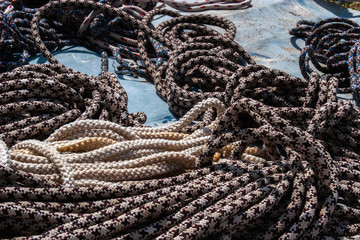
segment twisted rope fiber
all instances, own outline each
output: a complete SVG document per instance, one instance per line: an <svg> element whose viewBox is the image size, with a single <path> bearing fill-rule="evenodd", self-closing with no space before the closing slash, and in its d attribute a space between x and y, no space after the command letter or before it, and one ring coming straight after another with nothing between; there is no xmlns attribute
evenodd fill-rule
<svg viewBox="0 0 360 240"><path fill-rule="evenodd" d="M359 129L359 109L349 102L340 101L336 102L331 101L308 113L306 108L296 109L310 116L307 130L303 130L290 124L284 108L271 107L250 98L242 98L233 103L215 124L211 139L202 150L199 164L208 165L215 153L231 143L238 145L227 158L221 157L220 162L173 177L161 179L110 185L95 188L58 186L49 181L41 180L32 174L1 167L1 175L4 182L0 190L2 221L1 228L12 232L18 236L26 234L34 238L47 237L62 239L73 237L84 238L115 237L119 239L173 239L219 237L223 235L241 239L283 239L340 237L355 238L360 234L358 203L360 192L359 134L351 134L356 139L349 144L343 142L333 149L332 144L338 144L339 139L349 137L346 127ZM257 157L257 161L239 161L237 155L244 152L244 148L258 141L262 141L266 158ZM239 121L238 117L241 112L249 114L258 125L254 127L246 127L230 131L233 124ZM54 140L65 135L65 129L54 135ZM12 161L3 145L2 151L8 160ZM341 134L339 138L333 136Z"/></svg>
<svg viewBox="0 0 360 240"><path fill-rule="evenodd" d="M83 120L74 122L64 126L57 130L45 141L29 140L18 143L11 148L11 161L7 161L11 168L32 173L53 181L58 182L65 186L107 186L121 181L146 179L178 173L184 170L194 168L203 145L210 139L211 128L213 123L188 135L179 132L201 113L211 107L216 107L218 118L223 114L225 108L218 99L208 99L197 105L185 116L174 125L156 128L144 127L124 127L111 122L96 120Z"/></svg>
<svg viewBox="0 0 360 240"><path fill-rule="evenodd" d="M329 18L315 22L303 20L298 22L296 28L290 30L290 34L298 37L302 37L306 38L305 45L299 58L300 68L303 75L308 80L310 73L314 71L311 67L310 62L318 70L323 73L339 78L339 92L347 92L352 91L355 99L359 105L360 88L358 56L358 44L360 34L359 25L355 22L348 19L338 18Z"/></svg>

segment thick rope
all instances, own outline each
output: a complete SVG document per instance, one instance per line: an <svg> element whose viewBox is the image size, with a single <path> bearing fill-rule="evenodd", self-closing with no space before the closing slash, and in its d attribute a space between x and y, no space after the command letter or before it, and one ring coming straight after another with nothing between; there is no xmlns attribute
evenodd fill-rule
<svg viewBox="0 0 360 240"><path fill-rule="evenodd" d="M348 19L338 18L330 18L328 19L324 19L318 22L304 21L299 21L296 28L290 30L290 34L299 37L305 37L306 39L305 45L299 58L300 68L303 75L306 79L309 79L310 73L314 71L311 66L310 63L318 70L323 73L332 76L337 77L339 82L339 92L346 92L353 91L355 99L359 104L360 89L360 83L358 71L359 67L357 50L360 37L360 29L358 24Z"/></svg>
<svg viewBox="0 0 360 240"><path fill-rule="evenodd" d="M154 128L146 127L125 127L107 121L93 120L81 120L66 125L57 130L44 142L36 140L23 141L13 146L10 153L11 157L10 166L14 169L30 172L53 181L58 182L65 186L92 186L113 184L121 181L146 179L178 173L185 170L194 168L204 145L209 139L213 123L190 134L184 134L179 132L189 124L199 115L210 108L217 108L218 119L224 113L224 107L218 99L208 99L197 105L185 116L176 123L170 126Z"/></svg>
<svg viewBox="0 0 360 240"><path fill-rule="evenodd" d="M4 165L0 166L0 237L54 238L58 239L79 238L95 239L102 238L133 239L299 239L357 238L360 234L360 214L359 210L360 187L360 110L352 103L336 99L337 79L328 75L320 76L316 73L311 73L308 80L294 78L283 72L256 65L247 53L232 40L236 32L231 22L206 15L196 16L181 16L168 10L155 10L140 20L126 14L139 30L139 47L153 39L163 44L169 51L169 62L159 66L153 66L145 49L143 60L160 95L168 101L172 110L180 115L188 113L185 121L168 128L131 127L127 128L100 121L85 121L72 123L61 128L45 141L22 142L9 150L3 144L0 148ZM110 164L105 172L95 170L91 173L96 179L74 181L82 174L93 169L85 167L100 165L97 160L112 160L112 152L123 161L116 162L117 167L122 164L127 170L131 167L125 156L147 155L135 163L141 165L141 160L153 171L152 163L161 161L156 152L150 151L165 148L185 150L190 157L179 155L165 163L183 163L181 170L196 167L176 176L143 181L124 181L114 185L105 176L118 176ZM95 11L99 10L123 16L121 11L106 4L70 0L47 4L33 17L35 40L52 64L57 62L40 40L36 22L49 8L64 7L73 4L77 7L90 6ZM208 97L214 97L228 107L223 114L214 116L214 105L210 104L200 123L190 124L194 117L192 107ZM165 13L174 18L151 30L149 24L154 15ZM83 161L91 159L81 167L67 168L73 159ZM220 34L204 25L222 26L225 33ZM98 187L70 187L59 185L53 181L72 186L98 185ZM189 149L188 137L197 145ZM51 160L49 175L44 171ZM151 144L151 149L137 149ZM23 170L15 170L6 166L17 167ZM100 141L96 135L104 136ZM39 178L41 171L45 178ZM193 157L194 161L184 161ZM168 155L172 151L163 151Z"/></svg>
<svg viewBox="0 0 360 240"><path fill-rule="evenodd" d="M47 11L45 16L38 20L39 24L39 32L43 40L46 47L50 50L58 49L70 45L82 45L103 54L107 52L111 54L120 65L117 69L117 73L130 73L136 76L141 75L146 76L146 72L142 66L136 62L140 59L136 44L137 30L129 19L125 20L119 16L113 17L100 11L94 11L89 14L90 9L71 9L71 7L66 9L54 9ZM28 55L40 52L34 41L30 24L36 9L30 9L23 5L17 1L3 1L0 5L0 19L1 31L0 48L1 52L0 59L0 72L6 71L27 63ZM147 13L139 7L132 5L125 5L128 3L121 1L109 1L115 6L124 13L133 16L139 20ZM153 45L147 46L148 50L159 48L159 43L153 41ZM161 59L163 56L157 56L156 51L155 50L151 57ZM133 62L123 61L123 57L133 60ZM51 1L49 5L57 1ZM98 1L104 3L108 1ZM36 5L38 8L42 5Z"/></svg>
<svg viewBox="0 0 360 240"><path fill-rule="evenodd" d="M34 238L47 237L62 239L71 237L84 238L114 237L124 239L186 239L228 236L244 239L283 239L341 237L355 237L360 234L359 223L360 213L357 209L360 195L359 132L359 110L351 103L342 101L331 102L309 112L306 108L297 110L308 116L307 123L309 127L305 130L290 124L289 108L281 108L271 107L252 99L242 98L232 104L215 124L211 139L203 149L200 158L202 164L212 160L215 153L221 150L225 145L235 144L227 158L221 157L218 163L169 178L111 185L94 188L69 188L57 186L50 182L41 181L32 175L28 182L24 182L22 172L16 171L1 167L2 178L5 182L0 190L2 223L1 227L9 231L1 231L8 236L30 235ZM243 153L245 148L256 143L266 157L257 157L256 161L238 160L239 154ZM237 117L241 114L249 114L257 127L246 126L246 121L241 129L231 130L234 123L243 121ZM64 129L53 136L60 141L66 132L71 134L70 130ZM341 138L353 137L355 141L343 141L341 145L335 135ZM350 135L344 126L358 129ZM18 187L9 187L16 182ZM38 187L30 187L38 183Z"/></svg>
<svg viewBox="0 0 360 240"><path fill-rule="evenodd" d="M2 117L0 129L0 137L8 144L13 144L15 141L37 137L43 138L49 135L57 128L65 124L76 120L87 119L95 119L108 120L125 125L132 125L142 123L146 120L145 116L140 114L130 115L127 110L127 95L114 74L104 72L98 78L63 68L62 65L39 64L20 67L10 72L0 74L0 83L1 87L0 100L0 113Z"/></svg>

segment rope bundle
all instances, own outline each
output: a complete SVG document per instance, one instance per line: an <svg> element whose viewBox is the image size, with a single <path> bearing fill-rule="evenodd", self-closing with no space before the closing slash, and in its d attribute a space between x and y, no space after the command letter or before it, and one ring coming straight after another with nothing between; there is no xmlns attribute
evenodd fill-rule
<svg viewBox="0 0 360 240"><path fill-rule="evenodd" d="M10 152L11 160L8 164L11 168L30 172L53 181L58 182L65 186L107 186L121 181L147 179L177 173L184 170L194 168L203 145L210 139L211 127L213 123L190 134L184 134L179 132L201 113L212 107L217 109L218 118L223 114L224 108L220 101L216 99L208 99L197 105L185 116L174 125L156 128L146 127L124 127L111 122L96 120L81 120L66 125L55 131L46 141L30 140L21 142L13 146Z"/></svg>
<svg viewBox="0 0 360 240"><path fill-rule="evenodd" d="M264 66L258 65L241 46L232 40L235 35L235 26L227 20L213 16L203 15L180 16L170 11L164 10L153 10L145 16L142 22L148 25L156 14L166 14L172 16L173 18L158 25L155 30L147 29L139 33L139 47L142 53L143 61L159 95L168 102L170 108L177 116L182 116L198 102L210 97L215 97L222 101L228 106L241 97L249 97L263 102L269 105L279 107L301 107L305 102L307 91L318 91L316 80L312 81L313 86L303 79L292 77L282 71L270 69ZM169 59L163 64L157 67L152 64L143 46L147 43L146 34L151 35L169 49ZM213 25L223 28L223 35L206 25Z"/></svg>
<svg viewBox="0 0 360 240"><path fill-rule="evenodd" d="M60 7L88 7L95 11L105 11L132 21L138 32L138 44L145 65L160 95L167 100L174 113L186 116L173 126L163 128L137 127L123 127L113 123L93 120L78 121L61 127L45 141L31 140L18 143L9 150L0 141L0 237L53 238L57 239L80 238L92 239L105 238L130 239L293 239L304 238L334 239L343 237L356 239L360 237L360 214L359 209L360 187L360 110L352 103L336 99L337 78L327 75L319 76L316 72L310 73L307 80L292 77L285 73L257 65L241 47L232 40L235 34L234 24L219 18L207 16L181 16L168 10L155 10L144 17L141 21L109 5L87 1L68 0L49 4L39 9L33 19L34 38L40 49L52 64L58 63L41 41L37 23L46 11ZM153 40L160 42L169 52L167 62L156 65L143 47ZM156 14L168 14L174 18L152 29L149 25ZM215 25L224 29L224 34L217 33L204 25ZM62 65L47 65L61 67L61 74L54 70L56 76L71 71ZM159 177L154 180L113 182L146 178ZM125 111L124 115L130 126L132 118ZM167 176L188 169L183 173L173 177ZM113 76L104 72L98 77ZM198 124L195 119L203 119Z"/></svg>
<svg viewBox="0 0 360 240"><path fill-rule="evenodd" d="M171 11L163 9L157 9L148 13L141 22L144 24L143 31L139 32L139 47L143 61L160 97L167 101L171 110L177 115L181 116L198 102L209 97L215 97L223 101L223 92L227 83L225 79L244 63L255 63L249 55L245 52L241 46L231 40L235 37L236 29L233 23L223 18L207 15L194 15L182 16ZM169 59L162 65L154 66L151 61L145 47L148 42L147 37L149 35L163 44L169 52ZM156 15L168 15L174 18L170 20L164 21L153 30L145 27L148 26ZM226 33L222 34L205 25L211 25L222 28Z"/></svg>
<svg viewBox="0 0 360 240"><path fill-rule="evenodd" d="M304 20L297 23L297 27L290 30L290 34L299 37L305 37L306 39L305 45L299 58L300 68L303 75L308 80L310 73L314 71L311 67L310 63L318 70L322 73L337 77L339 81L339 92L346 92L353 91L355 99L359 102L359 90L360 82L358 73L359 69L357 58L358 58L357 50L360 33L358 24L348 19L338 18L330 18L328 19L324 19L318 22L313 22Z"/></svg>
<svg viewBox="0 0 360 240"><path fill-rule="evenodd" d="M0 5L0 49L0 72L9 71L21 65L25 64L30 54L34 54L38 52L36 45L34 42L30 28L31 19L35 11L34 9L30 9L23 6L15 9L13 6L12 11L7 13L6 9L12 6L9 1L3 1ZM79 41L64 33L61 29L63 24L57 21L42 19L39 24L39 27L42 35L48 48L52 50L66 46L73 45L78 45Z"/></svg>
<svg viewBox="0 0 360 240"><path fill-rule="evenodd" d="M0 110L2 116L0 131L0 136L6 143L11 144L18 140L26 139L36 137L45 137L52 133L55 129L65 124L76 120L85 119L97 119L108 120L125 125L133 125L137 123L142 123L146 120L142 114L133 115L129 115L127 109L127 94L118 81L117 77L113 74L109 73L103 73L98 77L94 77L67 69L63 69L62 65L41 64L20 67L10 72L0 74L0 83L1 87L0 100L1 103Z"/></svg>
<svg viewBox="0 0 360 240"><path fill-rule="evenodd" d="M344 237L355 240L360 234L359 222L360 216L358 209L360 169L359 156L359 110L352 103L341 101L333 102L328 97L320 108L281 108L271 107L250 98L241 98L232 104L214 125L211 138L203 149L198 164L203 167L169 178L111 185L105 187L87 188L83 187L71 188L56 185L30 174L1 167L1 174L3 181L0 191L2 221L0 226L2 234L14 233L6 237L25 235L40 238L48 237L62 239L72 237L83 238L156 239L223 238L228 237L244 239L268 239L327 238ZM292 125L289 120L296 114L303 118L307 115L306 122L308 126L305 130ZM242 114L248 114L256 125L251 126L244 122L242 127L233 130L234 123L243 122L238 116ZM220 157L219 163L211 164L214 154L228 145L232 145L230 153ZM257 145L257 150L248 152L253 156L240 161L239 155L249 146ZM355 141L339 141L350 136ZM13 157L5 154L9 160Z"/></svg>
<svg viewBox="0 0 360 240"><path fill-rule="evenodd" d="M117 69L117 73L123 74L128 72L135 76L148 76L140 60L140 54L137 48L137 33L139 29L133 18L126 17L119 15L114 18L98 10L92 11L89 15L89 11L91 3L86 4L88 10L72 10L77 5L84 6L83 1L73 1L72 6L68 4L66 10L55 9L55 5L59 7L55 1L50 1L47 5L42 7L43 15L40 22L40 32L47 48L51 50L71 45L83 45L92 49L100 53L106 52L110 53L120 65ZM30 28L30 23L36 10L27 8L21 3L16 2L2 1L0 8L4 11L0 16L0 24L2 27L2 32L0 42L4 49L3 54L0 59L0 72L10 70L26 63L29 54L33 54L39 51L34 43ZM203 10L212 9L212 5L215 9L234 9L246 7L250 4L249 0L237 2L223 2L216 4L216 1L187 3L163 2L183 10ZM157 65L163 63L167 57L167 51L165 51L159 42L150 37L150 44L146 45L146 51ZM142 8L132 5L123 5L127 2L115 0L109 2L113 6L136 19L141 19L146 13ZM152 2L138 2L136 1L132 3L148 9ZM124 57L134 61L125 61L121 58ZM98 1L101 5L108 1ZM74 26L79 30L75 33ZM14 59L15 54L20 56ZM46 17L43 11L47 12ZM37 7L44 3L41 2Z"/></svg>
<svg viewBox="0 0 360 240"><path fill-rule="evenodd" d="M118 10L124 13L114 18L99 11L94 11L89 14L89 9L84 8L80 10L70 8L66 9L45 8L47 10L43 17L37 19L39 33L44 42L45 46L50 50L71 45L82 45L94 50L102 54L107 53L112 54L120 65L118 68L120 72L125 70L130 72L135 75L146 75L144 69L136 62L139 58L139 54L136 46L137 28L134 27L132 18L120 17L127 14L137 19L141 19L146 12L142 9L133 5L123 5L127 3L121 1L110 1L113 5L118 7ZM0 4L0 9L4 10L0 14L1 36L0 43L1 50L0 61L0 72L7 71L26 63L29 54L34 54L39 52L38 46L34 41L30 24L37 9L30 9L19 3L12 3L5 1ZM159 47L159 43L153 41L153 46L146 47L149 52L154 52L152 56L156 57L154 46ZM136 61L134 63L123 61L122 56ZM52 5L55 1L51 1L46 5ZM100 5L108 1L100 1Z"/></svg>

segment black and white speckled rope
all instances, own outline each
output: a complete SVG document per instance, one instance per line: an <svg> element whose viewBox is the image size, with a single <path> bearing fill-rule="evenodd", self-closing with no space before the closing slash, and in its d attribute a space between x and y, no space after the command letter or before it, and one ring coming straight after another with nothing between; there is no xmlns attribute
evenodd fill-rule
<svg viewBox="0 0 360 240"><path fill-rule="evenodd" d="M133 25L131 21L127 22L121 17L113 17L100 11L92 11L88 17L90 9L84 8L73 9L69 6L65 9L50 9L39 21L39 29L43 40L46 47L52 50L70 45L82 45L98 52L102 54L106 52L110 53L120 65L117 69L137 75L146 75L146 71L136 62L139 58L139 54L136 48L136 41L137 29ZM0 71L10 70L18 66L25 64L29 55L39 52L39 50L34 42L30 25L31 21L36 9L30 9L16 1L4 1L0 6L3 12L0 11L1 39ZM123 1L109 1L120 10L127 14L139 19L146 13L143 9L133 5L123 5L127 3ZM155 51L154 58L160 59L163 57L156 53L157 49L162 47L158 42L153 41L153 46L147 46L148 51ZM122 57L128 58L134 60L135 64L131 64L127 61L123 61ZM100 5L109 2L107 1L99 1ZM50 1L47 5L51 5L55 1Z"/></svg>
<svg viewBox="0 0 360 240"><path fill-rule="evenodd" d="M224 101L229 107L217 123L197 163L199 168L175 177L137 182L125 182L111 186L91 188L69 188L39 179L35 176L0 166L1 185L0 194L0 231L2 237L26 236L34 239L46 237L60 239L76 238L159 239L227 238L250 239L309 239L315 236L320 239L347 237L352 238L359 236L360 154L359 110L353 103L336 100L337 79L326 76L320 77L315 73L311 74L308 81L292 77L282 72L255 65L242 66L238 61L244 59L249 63L253 63L240 46L204 27L197 27L197 32L186 31L181 34L181 28L164 32L168 36L179 36L179 56L169 56L180 62L184 59L191 61L188 72L197 71L211 79L222 80L218 75L231 78L227 84L218 84L223 88L213 95ZM188 100L187 108L196 103L195 90L175 82L187 91L177 88L172 94L180 94L175 98ZM145 37L150 36L162 43L172 45L162 34L135 20ZM202 20L204 24L211 24L211 18L178 17L170 12L175 18L170 22ZM213 65L191 69L191 63L200 64L199 60L193 60L189 56L196 58L196 54ZM171 77L180 82L176 62L170 61L169 68L175 69ZM194 55L181 49L183 41L195 51ZM108 10L117 13L110 6L97 4L95 9ZM67 1L66 4L84 5L93 3L81 1ZM8 163L7 149L2 145L1 151L5 156L1 162ZM221 54L214 56L215 50L209 51L208 56L203 49L220 49ZM258 149L251 155L247 152L249 147ZM185 28L195 28L187 22ZM191 43L192 39L199 39L199 43ZM174 104L181 105L181 101L173 100ZM227 32L232 37L230 24ZM211 33L210 37L202 36ZM219 163L213 161L219 158Z"/></svg>
<svg viewBox="0 0 360 240"><path fill-rule="evenodd" d="M360 154L359 109L351 103L336 99L336 79L323 79L313 72L302 106L271 106L250 98L235 96L229 107L214 127L213 134L200 155L199 168L175 177L137 182L124 182L110 186L93 188L66 188L5 167L0 167L3 181L0 190L0 227L4 236L27 236L35 239L44 237L62 239L73 237L90 239L103 238L132 239L194 239L229 237L245 239L306 239L316 237L320 239L345 237L356 238L360 233L359 223L360 173ZM253 152L251 157L243 158L246 149L255 144L262 155ZM218 163L212 162L217 152L223 152ZM231 145L229 152L221 150ZM2 153L6 156L7 150L3 147Z"/></svg>
<svg viewBox="0 0 360 240"><path fill-rule="evenodd" d="M25 6L21 5L16 8L12 7L11 11L7 11L10 6L12 6L10 1L2 1L0 4L0 8L4 8L0 12L0 23L1 27L0 42L0 72L11 70L26 63L27 59L29 55L37 53L38 51L34 42L30 28L30 22L35 10L35 9L26 8ZM79 45L79 40L72 38L67 34L62 33L61 28L62 24L56 21L47 21L46 19L42 19L39 25L42 35L45 40L45 43L48 48L52 50L70 45Z"/></svg>
<svg viewBox="0 0 360 240"><path fill-rule="evenodd" d="M336 153L324 143L332 144L330 139L336 140L332 134L347 134L342 126L358 127L359 115L347 113L359 111L353 104L341 101L328 103L310 113L309 125L327 126L326 130L310 128L306 131L291 125L287 117L280 117L289 111L283 108L272 107L248 98L242 98L233 103L227 110L218 124L211 141L203 151L202 163L206 163L213 158L214 153L230 143L235 143L239 146L232 151L239 152L221 158L220 162L175 177L134 183L132 182L98 188L66 188L30 178L28 183L22 183L23 173L1 167L2 178L6 181L0 191L1 228L14 230L3 232L12 236L28 235L33 238L48 237L62 239L73 237L93 239L101 237L115 237L119 239L176 239L218 237L226 234L237 238L248 239L283 239L339 237L355 237L360 233L358 203L360 191L360 165L358 159L350 159L344 151ZM236 157L247 146L259 141L263 142L267 158L259 158L261 162L241 161ZM243 119L238 119L239 113L248 114L258 125L254 127L244 125L239 130L230 130L232 125ZM352 134L357 139L354 146L341 146L342 151L346 149L356 155L360 154L355 146L360 136ZM37 182L40 186L33 188L25 185ZM17 181L18 187L9 187Z"/></svg>
<svg viewBox="0 0 360 240"><path fill-rule="evenodd" d="M360 37L360 29L358 24L352 20L341 18L328 18L317 22L307 21L299 21L296 28L290 30L290 34L299 37L305 37L306 39L305 45L299 58L300 68L303 75L308 80L310 73L314 71L311 67L310 62L318 70L322 73L337 77L339 81L339 86L338 90L340 93L352 91L356 100L359 104L360 88L360 82L358 74L359 64L357 50Z"/></svg>
<svg viewBox="0 0 360 240"><path fill-rule="evenodd" d="M12 144L16 141L31 138L38 137L42 138L47 136L52 133L55 129L65 124L76 120L85 119L97 119L108 120L125 125L131 125L142 123L145 121L144 115L129 115L127 109L127 95L114 74L105 72L96 77L91 76L70 70L65 68L61 65L40 64L24 66L16 69L11 72L0 74L0 83L1 87L0 100L0 113L3 117L1 121L0 132L1 137L7 144Z"/></svg>

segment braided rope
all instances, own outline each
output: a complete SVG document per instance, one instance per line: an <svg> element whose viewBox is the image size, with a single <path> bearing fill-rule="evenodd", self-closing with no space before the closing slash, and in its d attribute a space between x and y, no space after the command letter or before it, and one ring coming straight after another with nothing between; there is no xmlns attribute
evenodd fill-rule
<svg viewBox="0 0 360 240"><path fill-rule="evenodd" d="M284 108L271 107L250 98L241 98L233 103L215 124L211 139L202 150L201 160L203 164L213 159L214 154L225 146L234 143L229 158L221 157L217 163L173 177L161 179L126 183L94 188L68 188L46 184L52 187L4 187L0 189L2 223L2 229L15 229L14 234L31 234L33 238L47 237L64 239L71 237L85 238L114 237L124 239L181 239L229 236L250 239L288 239L320 237L356 237L360 232L358 227L360 216L357 208L360 195L359 130L350 134L356 141L338 141L350 136L346 129L350 127L359 129L359 110L352 103L341 101L328 103L309 112L306 108L298 108L310 117L307 121L308 129L302 129L291 125L289 119L293 116ZM242 153L247 146L259 141L263 142L262 153L268 157L260 161L238 161L236 156ZM246 127L246 121L241 129L230 131L232 125L243 119L238 119L239 113L248 114L257 123L256 127ZM16 177L20 172L1 167L2 176L12 176L13 180L6 178L11 184L15 181L23 185ZM72 136L70 128L62 128L51 140L59 140ZM152 129L151 133L157 133L158 129Z"/></svg>
<svg viewBox="0 0 360 240"><path fill-rule="evenodd" d="M30 54L34 54L38 52L38 50L32 36L30 25L32 17L35 12L35 9L31 9L17 3L17 1L2 1L0 4L0 23L1 27L0 50L0 72L7 71L19 66L25 64ZM79 17L74 11L63 16L62 17L63 22L61 23L56 20L56 14L49 19L41 19L39 26L42 36L45 40L44 42L48 48L52 50L66 46L80 44L81 41L71 36L71 32L66 24L72 19L73 21ZM68 30L66 32L62 31L63 27Z"/></svg>
<svg viewBox="0 0 360 240"><path fill-rule="evenodd" d="M63 69L62 65L39 64L20 67L10 72L0 74L0 81L1 89L0 98L1 104L0 109L0 113L3 117L1 121L0 132L0 136L6 143L11 144L18 140L26 139L36 137L42 138L48 136L57 128L65 124L75 120L88 119L97 119L108 120L125 125L133 125L138 123L142 123L146 120L142 114L129 115L127 109L127 96L125 91L119 83L117 78L114 74L108 73L103 73L98 77L94 77L67 69Z"/></svg>
<svg viewBox="0 0 360 240"><path fill-rule="evenodd" d="M50 50L71 45L82 45L94 50L103 55L106 52L111 53L120 65L117 72L121 70L125 70L135 75L142 75L146 76L146 71L137 62L139 55L136 45L137 30L133 25L131 19L127 21L119 15L114 18L99 11L94 11L87 17L90 9L72 9L70 5L65 9L56 9L54 8L46 10L46 18L36 19L39 24L38 29L46 47ZM0 60L0 72L10 70L21 65L25 64L29 55L39 52L37 45L34 41L30 24L35 13L35 9L30 9L15 1L4 1L0 3L0 7L4 12L0 12L1 37L0 42L1 51ZM113 5L118 7L119 10L140 20L146 13L143 9L132 5L123 5L127 2L119 1L114 1ZM131 59L136 63L131 63L123 61L122 56ZM160 44L154 41L153 48L159 48ZM51 5L55 1L51 1L46 5ZM100 5L108 1L99 1ZM151 51L152 47L147 46L148 51ZM162 55L156 58L161 59ZM17 60L16 55L20 55ZM154 57L158 56L154 53Z"/></svg>
<svg viewBox="0 0 360 240"><path fill-rule="evenodd" d="M360 81L358 75L357 51L360 29L358 24L348 19L338 18L328 18L315 23L310 21L299 21L296 28L290 30L290 34L299 37L305 37L306 39L305 45L299 58L300 68L303 75L306 79L309 79L309 74L314 71L309 64L312 63L315 68L321 72L338 78L339 84L338 92L346 92L353 91L356 102L359 103L359 91Z"/></svg>
<svg viewBox="0 0 360 240"><path fill-rule="evenodd" d="M82 120L65 125L57 130L44 142L36 140L29 140L21 142L13 146L10 151L11 161L7 163L14 169L30 172L53 181L58 182L65 186L94 186L101 185L106 186L120 181L146 179L177 173L184 170L194 168L203 145L209 140L213 123L189 135L178 132L208 108L217 108L218 119L224 113L224 107L218 99L208 99L193 108L187 115L171 126L155 128L145 127L124 127L112 122L96 120Z"/></svg>
<svg viewBox="0 0 360 240"><path fill-rule="evenodd" d="M20 167L23 172L0 165L0 237L54 238L58 239L81 238L93 239L104 238L131 239L199 239L209 238L262 239L304 239L357 238L360 234L359 210L360 188L360 110L352 103L336 99L337 79L328 75L320 76L316 73L310 73L307 80L292 77L285 73L257 65L239 45L232 41L235 33L232 23L208 16L181 16L168 10L153 10L141 20L126 15L140 29L138 43L143 55L144 63L161 96L167 100L171 108L180 115L188 113L183 120L168 128L133 127L127 128L101 121L78 121L62 127L45 141L28 141L17 144L9 151L2 144L3 162ZM113 153L126 161L128 156L137 159L144 153L146 161L153 157L155 162L160 162L156 148L167 149L165 142L173 149L187 151L189 158L195 157L194 161L184 163L196 168L176 176L143 181L127 181L116 184L106 183L106 173L93 171L85 166L99 166L98 160L104 160ZM109 5L89 2L69 0L50 4L42 8L33 19L37 43L47 58L56 61L42 43L35 23L47 9L71 5L78 6L90 6L94 10L108 11L113 14L124 14ZM169 61L161 66L151 65L149 54L141 45L151 41L148 37L162 44L169 50ZM49 179L73 186L73 170L66 165L73 160L85 161L83 168L95 175L96 179L84 179L74 183L79 186L96 185L101 187L70 187L58 185ZM199 124L190 124L200 112L193 110L197 103L210 97L218 98L209 100L208 110L204 113ZM148 25L155 14L169 14L174 18L152 29ZM222 27L226 31L224 35L217 33L204 25L198 26L194 22ZM215 118L213 106L216 101L227 106L225 112L218 111ZM56 171L43 172L49 162L58 166ZM178 155L168 163L179 163L188 158ZM190 148L186 139L202 146L198 148ZM131 151L134 148L147 146L151 144L151 149ZM46 178L39 178L41 170ZM63 72L70 71L62 66Z"/></svg>

